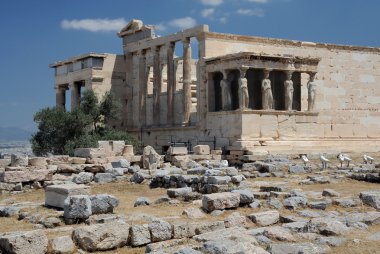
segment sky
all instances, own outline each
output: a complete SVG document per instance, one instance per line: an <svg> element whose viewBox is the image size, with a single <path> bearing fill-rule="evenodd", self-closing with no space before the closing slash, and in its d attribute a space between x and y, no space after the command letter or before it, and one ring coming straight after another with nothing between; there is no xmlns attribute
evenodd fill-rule
<svg viewBox="0 0 380 254"><path fill-rule="evenodd" d="M78 55L90 52L122 54L121 39L115 34L132 19L141 19L146 24L156 25L157 35L166 35L197 25L208 24L211 32L217 32L329 43L380 47L380 1L376 0L140 0L136 1L124 0L1 0L0 26L1 30L0 45L0 127L13 127L32 131L37 129L32 117L40 108L55 106L54 73L49 64Z"/></svg>

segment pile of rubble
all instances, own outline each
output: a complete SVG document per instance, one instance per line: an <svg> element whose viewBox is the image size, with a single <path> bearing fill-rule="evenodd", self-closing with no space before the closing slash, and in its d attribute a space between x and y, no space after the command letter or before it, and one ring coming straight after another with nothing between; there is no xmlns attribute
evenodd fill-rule
<svg viewBox="0 0 380 254"><path fill-rule="evenodd" d="M380 176L375 164L352 164L352 168L331 168L322 172L317 164L304 164L282 156L269 157L263 160L244 163L239 167L230 166L219 150L210 151L209 146L195 146L193 154L188 154L185 148L171 146L165 156L160 155L150 146L145 147L141 156L134 155L132 147L120 142L102 142L99 148L76 149L75 157L57 156L32 158L14 155L10 160L2 159L0 163L3 167L0 173L0 190L18 193L35 188L45 188L45 201L42 205L25 202L8 204L0 203L0 217L12 217L35 225L36 230L21 232L9 232L0 234L0 253L78 253L110 250L127 246L131 248L145 246L146 253L176 253L180 254L203 253L269 253L273 254L292 253L327 253L334 247L346 244L350 240L348 235L353 232L367 232L369 227L380 224L380 191L363 191L353 196L343 195L333 189L326 188L322 191L303 191L302 186L316 184L320 185L336 183L349 178L357 179L359 174ZM152 188L165 188L168 196L157 199L154 204L166 202L171 206L183 202L194 206L183 210L183 219L171 220L150 216L142 223L113 212L120 202L115 196L105 193L91 196L91 186L95 184L107 184L120 180L126 184L145 184ZM140 197L135 202L134 206L152 205L148 198ZM380 232L368 235L367 240L380 241ZM31 211L43 206L49 211L43 215ZM262 181L271 177L276 177L276 181ZM60 236L51 237L52 232L60 232ZM290 184L298 183L297 188Z"/></svg>

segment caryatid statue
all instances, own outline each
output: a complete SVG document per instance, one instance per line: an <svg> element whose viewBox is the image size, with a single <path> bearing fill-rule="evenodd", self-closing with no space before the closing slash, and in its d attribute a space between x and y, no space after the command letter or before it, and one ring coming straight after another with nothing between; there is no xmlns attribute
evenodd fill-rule
<svg viewBox="0 0 380 254"><path fill-rule="evenodd" d="M222 109L225 110L231 110L232 108L231 89L230 82L227 78L227 74L228 75L226 71L223 71L223 78L220 82L221 90L221 95Z"/></svg>
<svg viewBox="0 0 380 254"><path fill-rule="evenodd" d="M316 96L316 82L314 81L316 73L312 72L310 72L309 75L309 80L307 84L308 94L308 111L314 111L315 100Z"/></svg>
<svg viewBox="0 0 380 254"><path fill-rule="evenodd" d="M239 108L243 110L248 108L249 106L249 100L248 83L246 78L245 75L248 68L241 68L240 71L240 77L238 82L239 86Z"/></svg>
<svg viewBox="0 0 380 254"><path fill-rule="evenodd" d="M285 110L290 111L292 110L293 98L294 87L293 86L292 76L293 72L291 71L286 71L286 75L287 77L285 83L284 81L285 93Z"/></svg>
<svg viewBox="0 0 380 254"><path fill-rule="evenodd" d="M262 96L262 107L264 110L273 109L273 96L271 86L271 82L269 78L269 75L270 71L265 69L264 72L264 78L262 82L261 88Z"/></svg>

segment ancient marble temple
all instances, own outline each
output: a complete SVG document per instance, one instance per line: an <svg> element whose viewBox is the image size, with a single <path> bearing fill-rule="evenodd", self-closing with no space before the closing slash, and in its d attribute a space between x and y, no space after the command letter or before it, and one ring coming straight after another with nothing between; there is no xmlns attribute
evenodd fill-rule
<svg viewBox="0 0 380 254"><path fill-rule="evenodd" d="M156 37L153 26L144 25L142 21L133 20L117 34L123 41L123 55L101 54L90 53L51 64L55 71L55 86L58 106L66 108L66 91L71 91L71 109L80 103L81 88L94 89L100 97L108 90L112 90L123 103L122 119L108 124L115 128L131 132L146 145L151 145L159 149L166 149L170 140L185 141L194 145L204 143L229 151L230 155L253 155L271 153L294 153L340 151L380 151L380 48L326 44L216 33L210 32L206 24L163 37Z"/></svg>

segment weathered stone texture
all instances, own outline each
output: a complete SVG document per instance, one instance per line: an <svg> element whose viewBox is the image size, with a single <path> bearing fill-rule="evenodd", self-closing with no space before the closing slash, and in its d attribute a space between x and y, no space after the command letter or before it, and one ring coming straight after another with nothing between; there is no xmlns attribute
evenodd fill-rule
<svg viewBox="0 0 380 254"><path fill-rule="evenodd" d="M4 253L15 254L28 254L32 253L39 254L45 254L47 250L48 246L48 238L42 230L36 230L34 231L22 232L18 232L6 234L0 236L0 250L4 251Z"/></svg>
<svg viewBox="0 0 380 254"><path fill-rule="evenodd" d="M76 228L73 233L73 238L76 243L81 249L92 252L95 251L101 251L110 250L116 248L121 247L127 244L129 235L130 226L127 224L119 221L110 223L93 225L81 227Z"/></svg>
<svg viewBox="0 0 380 254"><path fill-rule="evenodd" d="M203 196L202 203L203 209L204 209L209 212L211 212L215 210L222 210L230 208L236 208L239 206L240 202L240 195L241 194L237 193L223 192L225 193L217 193L205 195Z"/></svg>
<svg viewBox="0 0 380 254"><path fill-rule="evenodd" d="M54 207L63 208L64 208L64 202L67 197L75 195L88 195L90 191L90 189L88 186L72 184L66 184L62 185L51 185L46 187L45 190L45 205Z"/></svg>

